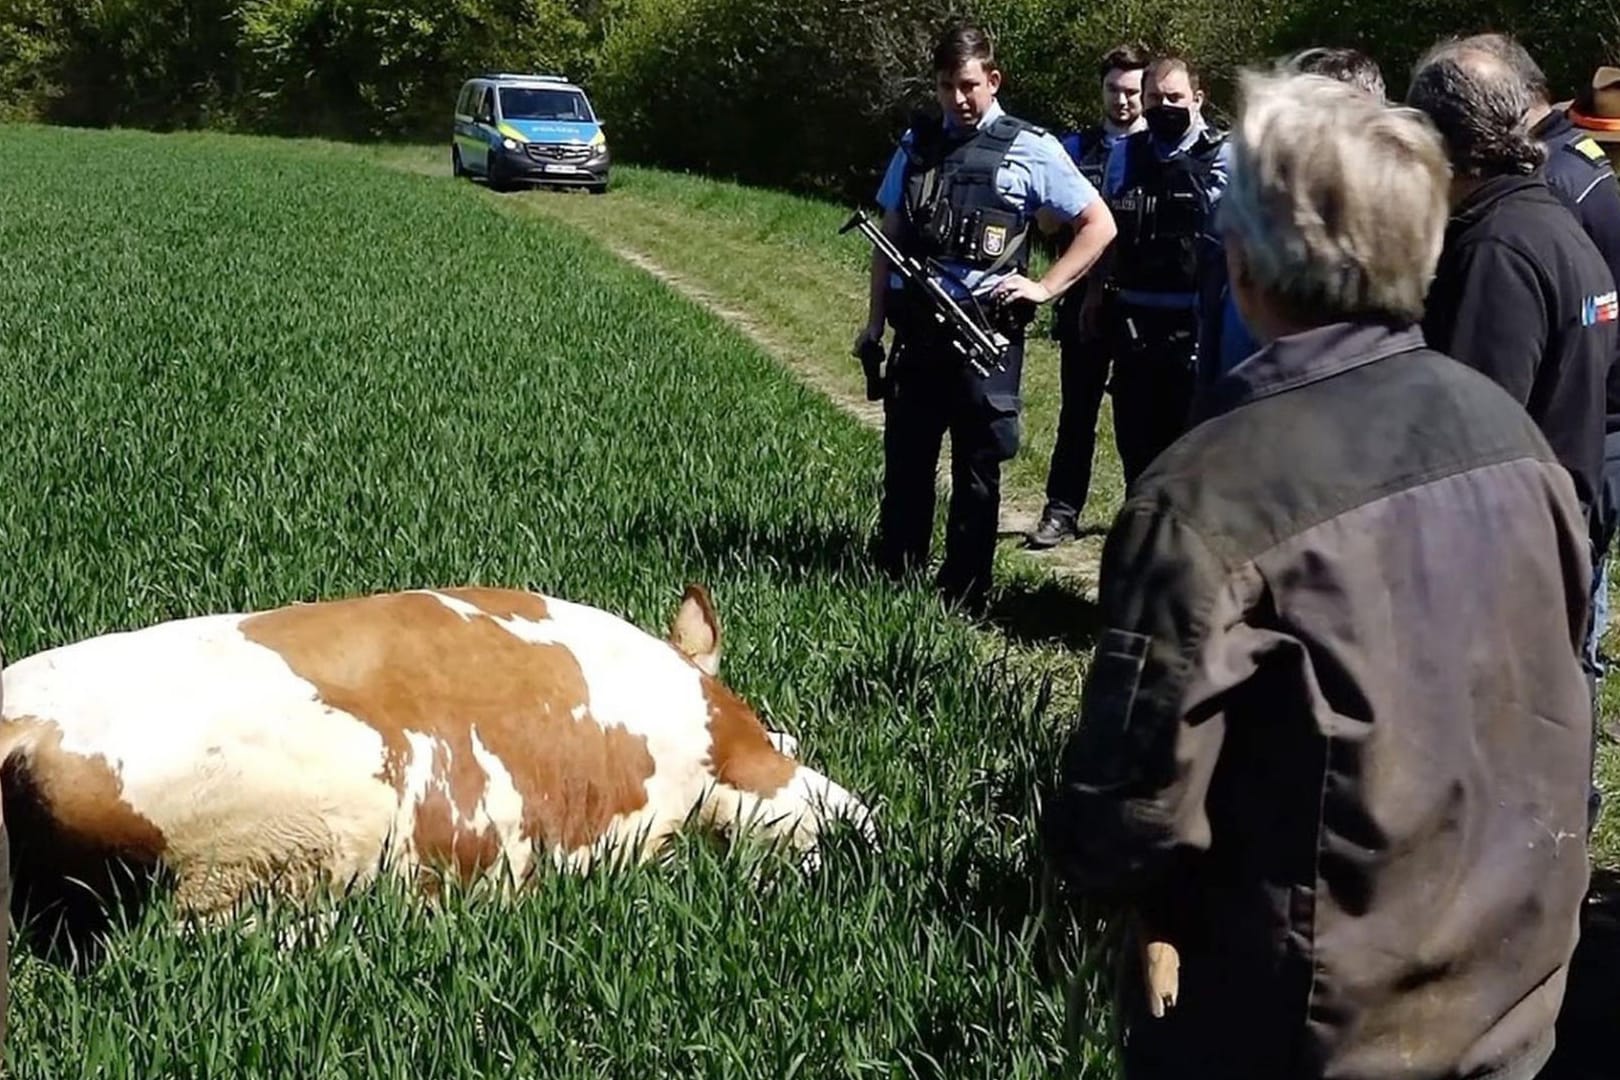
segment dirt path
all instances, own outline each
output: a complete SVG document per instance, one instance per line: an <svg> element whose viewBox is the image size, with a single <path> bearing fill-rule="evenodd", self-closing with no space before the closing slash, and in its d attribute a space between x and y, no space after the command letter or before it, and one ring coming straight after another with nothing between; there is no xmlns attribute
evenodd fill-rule
<svg viewBox="0 0 1620 1080"><path fill-rule="evenodd" d="M771 334L770 330L750 314L726 303L700 283L657 262L649 255L619 240L598 238L610 251L711 312L739 331L803 382L862 423L878 431L883 427L882 405L849 393L822 365ZM1087 537L1043 552L1023 547L1023 538L1036 525L1044 503L1008 491L1004 485L998 530L1004 544L1023 558L1090 591L1096 589L1101 537ZM527 209L566 223L567 218L548 212L546 200L508 196ZM939 483L942 496L949 494L948 458L942 455Z"/></svg>
<svg viewBox="0 0 1620 1080"><path fill-rule="evenodd" d="M867 426L881 431L883 420L882 405L849 394L827 377L823 369L770 335L769 331L744 312L731 308L699 284L662 266L646 254L617 241L603 241L612 252L723 319L812 388ZM1045 551L1034 551L1023 547L1021 538L1035 527L1044 503L1020 498L1004 490L998 526L1000 536L1018 543L1017 553L1060 575L1074 579L1090 590L1096 587L1099 561L1093 544L1071 543ZM939 483L942 494L949 494L948 460L942 455Z"/></svg>
<svg viewBox="0 0 1620 1080"><path fill-rule="evenodd" d="M882 406L850 392L847 383L830 374L825 357L813 356L772 332L764 321L720 296L697 279L661 263L650 254L619 237L605 236L593 230L590 235L615 255L711 312L740 332L800 380L868 427L881 431L883 420ZM1044 504L1041 494L1015 490L1004 480L998 531L1003 548L1093 594L1097 583L1102 537L1094 531L1054 549L1038 552L1024 547L1023 538L1034 528ZM577 228L581 225L564 207L565 195L516 191L499 196L505 205ZM449 178L448 164L410 155L382 159L383 165L422 175ZM942 497L949 494L948 458L943 453L939 481Z"/></svg>

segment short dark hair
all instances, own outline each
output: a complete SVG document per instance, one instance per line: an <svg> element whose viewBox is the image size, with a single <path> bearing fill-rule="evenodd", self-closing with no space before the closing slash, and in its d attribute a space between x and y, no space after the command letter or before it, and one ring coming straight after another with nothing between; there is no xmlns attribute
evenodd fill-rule
<svg viewBox="0 0 1620 1080"><path fill-rule="evenodd" d="M1196 93L1200 88L1200 78L1197 70L1190 60L1178 55L1166 55L1155 58L1147 67L1147 77L1157 80L1174 71L1182 71L1186 73L1192 90Z"/></svg>
<svg viewBox="0 0 1620 1080"><path fill-rule="evenodd" d="M1111 71L1118 70L1127 72L1147 69L1150 62L1148 50L1139 43L1120 44L1107 53L1103 59L1099 69L1099 77L1106 78Z"/></svg>
<svg viewBox="0 0 1620 1080"><path fill-rule="evenodd" d="M1303 50L1290 57L1286 65L1288 69L1301 74L1315 74L1357 87L1380 101L1387 97L1386 85L1379 65L1372 57L1354 48L1321 46Z"/></svg>
<svg viewBox="0 0 1620 1080"><path fill-rule="evenodd" d="M1497 57L1509 65L1524 83L1526 89L1537 102L1550 105L1552 100L1550 87L1545 73L1527 50L1512 36L1500 33L1484 33L1454 40L1453 44L1460 49L1474 49Z"/></svg>
<svg viewBox="0 0 1620 1080"><path fill-rule="evenodd" d="M1495 53L1450 40L1433 49L1417 64L1406 102L1427 114L1443 137L1455 172L1460 176L1474 178L1531 173L1545 161L1545 150L1529 133L1526 118L1531 103L1529 89L1511 65Z"/></svg>
<svg viewBox="0 0 1620 1080"><path fill-rule="evenodd" d="M979 60L987 72L996 70L996 65L993 42L988 32L976 24L964 22L954 24L944 31L937 41L932 54L933 72L938 73L954 73L972 60Z"/></svg>

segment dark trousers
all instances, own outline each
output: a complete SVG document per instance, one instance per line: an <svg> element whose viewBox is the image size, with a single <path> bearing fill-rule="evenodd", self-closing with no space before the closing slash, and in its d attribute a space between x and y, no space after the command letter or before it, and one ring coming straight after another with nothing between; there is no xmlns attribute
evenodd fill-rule
<svg viewBox="0 0 1620 1080"><path fill-rule="evenodd" d="M1077 325L1064 328L1059 339L1061 360L1061 399L1059 423L1047 477L1045 515L1071 524L1084 509L1092 477L1101 405L1107 387L1110 365L1107 340L1101 336L1083 337Z"/></svg>
<svg viewBox="0 0 1620 1080"><path fill-rule="evenodd" d="M1127 486L1133 482L1161 452L1188 430L1196 384L1196 314L1193 310L1145 308L1119 303L1108 321L1113 367L1114 428Z"/></svg>
<svg viewBox="0 0 1620 1080"><path fill-rule="evenodd" d="M885 571L900 576L927 563L932 534L936 473L944 435L951 436L951 491L943 561L936 583L946 599L973 607L981 605L990 587L999 515L1001 465L1016 453L1020 435L1020 386L1023 340L1017 337L1004 371L981 378L945 344L928 334L898 340L890 368L893 376L885 403L885 466L879 527L878 560Z"/></svg>

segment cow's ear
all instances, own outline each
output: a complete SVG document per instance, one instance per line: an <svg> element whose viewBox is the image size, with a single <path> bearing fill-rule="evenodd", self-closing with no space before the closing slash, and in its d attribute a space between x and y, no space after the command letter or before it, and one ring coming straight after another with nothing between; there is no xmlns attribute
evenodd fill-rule
<svg viewBox="0 0 1620 1080"><path fill-rule="evenodd" d="M693 584L687 586L680 605L675 614L670 633L670 641L678 651L690 659L702 670L713 677L718 673L721 650L721 632L708 592L700 585Z"/></svg>

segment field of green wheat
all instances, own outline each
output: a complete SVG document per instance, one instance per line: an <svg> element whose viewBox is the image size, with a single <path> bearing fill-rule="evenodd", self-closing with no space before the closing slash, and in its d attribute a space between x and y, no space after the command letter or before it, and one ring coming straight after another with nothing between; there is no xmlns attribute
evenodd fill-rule
<svg viewBox="0 0 1620 1080"><path fill-rule="evenodd" d="M606 608L660 633L686 580L710 586L727 636L723 675L773 725L797 734L805 759L879 805L884 849L838 843L817 876L699 843L638 872L552 879L518 902L474 894L433 915L386 888L337 901L337 926L320 942L278 951L275 931L295 916L271 911L255 929L179 933L157 911L113 938L106 958L82 974L30 947L26 927L12 956L11 1075L29 1077L986 1076L1100 1075L1108 1036L1096 965L1075 922L1038 935L1032 789L1053 759L1082 671L1082 653L979 630L945 612L926 587L880 583L865 562L880 464L879 441L722 323L562 224L513 214L483 194L320 148L222 137L2 128L0 195L0 643L9 659L81 637L180 616L421 585L475 583L536 588ZM1045 594L1015 577L1002 602Z"/></svg>
<svg viewBox="0 0 1620 1080"><path fill-rule="evenodd" d="M722 675L768 722L799 737L803 758L878 806L885 845L877 853L842 835L814 877L758 854L683 843L666 863L629 872L550 878L525 897L451 896L434 912L388 886L318 904L324 934L281 948L307 911L263 909L252 926L181 930L160 905L110 939L105 957L79 972L19 929L13 951L9 1075L21 1077L985 1077L1110 1076L1105 937L1096 913L1040 910L1034 794L1072 717L1094 615L1082 596L1008 560L989 621L975 626L942 610L922 581L903 588L877 579L866 562L881 462L879 436L802 384L734 326L614 255L633 248L700 286L779 345L858 390L846 347L861 305L864 250L835 231L846 209L694 178L626 168L609 196L494 195L434 173L442 154L248 139L0 127L0 567L0 645L6 657L161 619L397 588L474 583L533 588L600 606L660 633L686 581L711 587L727 639ZM1028 384L1029 444L1008 472L1010 496L1036 500L1056 409L1052 349L1039 345ZM1117 506L1117 465L1104 445L1094 527ZM1615 797L1610 799L1597 857L1616 862ZM1614 791L1620 760L1604 753L1605 784Z"/></svg>

